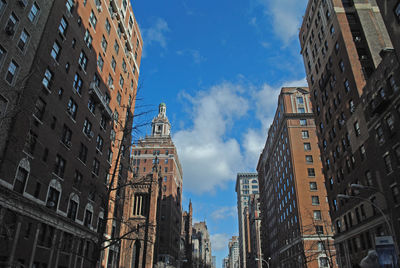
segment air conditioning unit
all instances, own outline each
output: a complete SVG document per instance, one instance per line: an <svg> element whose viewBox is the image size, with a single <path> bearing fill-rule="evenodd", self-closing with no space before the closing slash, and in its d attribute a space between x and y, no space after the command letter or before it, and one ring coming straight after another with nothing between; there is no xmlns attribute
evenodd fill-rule
<svg viewBox="0 0 400 268"><path fill-rule="evenodd" d="M7 25L5 29L5 32L9 35L13 35L15 31L14 28L14 26L12 25Z"/></svg>
<svg viewBox="0 0 400 268"><path fill-rule="evenodd" d="M18 0L18 4L19 3L21 7L26 7L28 3L28 0Z"/></svg>
<svg viewBox="0 0 400 268"><path fill-rule="evenodd" d="M98 12L101 13L102 11L102 7L103 6L99 5L97 7Z"/></svg>
<svg viewBox="0 0 400 268"><path fill-rule="evenodd" d="M110 88L112 90L114 90L114 85L111 85Z"/></svg>

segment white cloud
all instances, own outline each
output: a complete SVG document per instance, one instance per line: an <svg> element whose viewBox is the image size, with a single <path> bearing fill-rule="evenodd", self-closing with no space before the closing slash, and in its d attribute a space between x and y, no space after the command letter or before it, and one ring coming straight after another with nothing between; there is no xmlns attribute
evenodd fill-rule
<svg viewBox="0 0 400 268"><path fill-rule="evenodd" d="M283 41L284 45L288 45L290 41L291 41L298 36L298 30L301 24L302 16L304 14L305 10L308 0L254 0L253 5L254 8L261 6L263 10L264 15L272 18L272 26L276 35Z"/></svg>
<svg viewBox="0 0 400 268"><path fill-rule="evenodd" d="M170 30L166 21L162 18L156 18L153 22L153 24L148 28L142 29L143 40L144 40L146 45L150 45L154 43L158 43L161 47L165 48L167 45L167 40L166 35Z"/></svg>
<svg viewBox="0 0 400 268"><path fill-rule="evenodd" d="M180 56L187 55L188 55L192 57L194 63L200 63L206 60L206 58L205 57L201 55L199 51L194 49L186 49L184 50L180 50L176 52L178 56L179 54Z"/></svg>
<svg viewBox="0 0 400 268"><path fill-rule="evenodd" d="M187 102L191 105L190 112L192 113L193 125L191 128L179 131L172 137L177 147L184 174L184 185L185 189L197 193L203 193L209 191L213 191L218 187L224 187L227 181L235 180L236 174L242 167L242 157L239 143L236 139L229 137L228 132L233 126L234 122L246 114L249 106L247 100L239 94L244 90L241 86L226 82L212 87L207 91L200 91L195 96L191 96L184 93L182 95Z"/></svg>
<svg viewBox="0 0 400 268"><path fill-rule="evenodd" d="M215 220L219 220L224 219L231 217L237 217L237 208L236 206L233 206L229 207L222 207L216 210L211 213L211 217Z"/></svg>
<svg viewBox="0 0 400 268"><path fill-rule="evenodd" d="M211 235L210 240L211 238L211 243L212 251L218 251L225 250L228 246L229 239L231 238L228 234L222 233L217 233L219 234L215 234Z"/></svg>

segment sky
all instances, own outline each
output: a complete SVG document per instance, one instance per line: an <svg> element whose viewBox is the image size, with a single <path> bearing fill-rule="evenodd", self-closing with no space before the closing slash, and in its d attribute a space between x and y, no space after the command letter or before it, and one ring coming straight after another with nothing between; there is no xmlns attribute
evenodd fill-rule
<svg viewBox="0 0 400 268"><path fill-rule="evenodd" d="M240 172L256 172L257 161L266 141L268 128L275 113L279 93L282 86L306 86L304 66L300 53L298 31L308 0L249 0L245 1L233 0L134 0L132 4L134 13L140 27L144 45L139 82L140 86L136 106L136 112L151 111L141 118L141 122L149 122L157 113L159 103L165 102L167 106L167 114L172 126L171 132L183 170L183 209L188 209L189 200L193 201L194 221L206 221L211 237L213 255L217 256L217 267L221 267L222 259L228 255L228 242L232 235L238 235L237 198L235 190L236 174ZM143 136L150 133L151 129L147 126L141 129L138 135Z"/></svg>

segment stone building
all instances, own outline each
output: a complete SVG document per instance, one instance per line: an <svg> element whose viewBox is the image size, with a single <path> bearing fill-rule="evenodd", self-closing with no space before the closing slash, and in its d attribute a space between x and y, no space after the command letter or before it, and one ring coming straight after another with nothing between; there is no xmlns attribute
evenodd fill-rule
<svg viewBox="0 0 400 268"><path fill-rule="evenodd" d="M387 1L351 0L343 1L309 1L300 34L301 51L305 64L313 105L330 209L332 221L335 228L335 242L338 254L338 262L341 267L352 267L367 255L368 250L375 248L376 238L392 236L397 245L397 252L393 255L398 255L399 231L398 212L399 180L398 157L400 150L397 146L399 139L396 122L399 118L398 108L398 56L393 49L392 42L398 47L398 15L400 11L398 3Z"/></svg>
<svg viewBox="0 0 400 268"><path fill-rule="evenodd" d="M0 0L0 24L5 26L0 32L0 65L2 77L0 81L0 221L0 264L43 267L90 267L100 256L93 256L96 243L105 227L108 237L113 237L119 225L114 221L105 222L109 215L104 215L107 209L112 217L118 214L113 201L104 200L109 190L110 168L117 167L113 177L122 181L126 178L130 152L124 152L121 158L115 161L120 145L116 140L122 138L121 126L126 126L126 114L133 115L142 45L139 29L128 1L60 1ZM119 248L112 244L102 255L103 266L115 267ZM128 147L131 133L126 132L124 147Z"/></svg>
<svg viewBox="0 0 400 268"><path fill-rule="evenodd" d="M139 259L136 267L147 267L169 265L175 267L181 266L180 252L182 220L182 169L179 160L176 148L171 138L170 134L171 126L166 114L166 104L160 103L158 115L152 121L152 131L151 135L139 140L137 144L132 148L132 154L131 163L132 175L128 180L139 187L127 187L126 194L129 201L125 202L126 206L124 210L124 218L130 222L127 226L138 226L137 231L130 234L130 239L123 244L122 251L121 265L128 268L135 256L131 245L137 243L140 252L138 253ZM152 189L159 194L151 193L145 197L151 208L147 213L138 213L134 208L143 201L142 192L140 185L147 180L145 178L157 171L157 187ZM145 242L141 239L145 233L151 234ZM148 219L148 213L156 218ZM151 248L146 252L142 251L146 248ZM153 224L146 224L151 220ZM145 226L145 228L140 228L140 226ZM157 209L153 212L151 209Z"/></svg>
<svg viewBox="0 0 400 268"><path fill-rule="evenodd" d="M238 173L237 176L235 190L237 194L237 201L239 229L239 251L240 255L239 260L242 268L246 267L247 258L246 254L249 250L249 245L245 243L248 240L249 230L246 226L246 222L248 218L247 216L247 209L249 200L251 194L258 194L259 190L258 183L257 173Z"/></svg>
<svg viewBox="0 0 400 268"><path fill-rule="evenodd" d="M269 129L266 143L259 160L257 168L260 187L260 197L262 220L261 233L263 259L270 262L271 267L329 267L336 267L332 228L329 214L329 208L326 198L325 180L321 171L322 167L318 147L318 142L308 88L291 88L282 88L278 101L278 105L273 122Z"/></svg>
<svg viewBox="0 0 400 268"><path fill-rule="evenodd" d="M192 256L193 263L192 267L199 268L211 268L212 262L212 251L210 237L207 227L206 222L197 222L199 223L194 223L193 227L192 238L193 249Z"/></svg>

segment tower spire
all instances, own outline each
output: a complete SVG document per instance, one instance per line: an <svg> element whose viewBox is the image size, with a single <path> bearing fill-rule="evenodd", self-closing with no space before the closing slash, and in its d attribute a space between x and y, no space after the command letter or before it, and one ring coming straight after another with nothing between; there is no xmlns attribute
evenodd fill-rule
<svg viewBox="0 0 400 268"><path fill-rule="evenodd" d="M166 104L164 103L160 103L159 108L159 112L157 116L152 121L152 136L169 136L171 127L170 123L166 115Z"/></svg>

